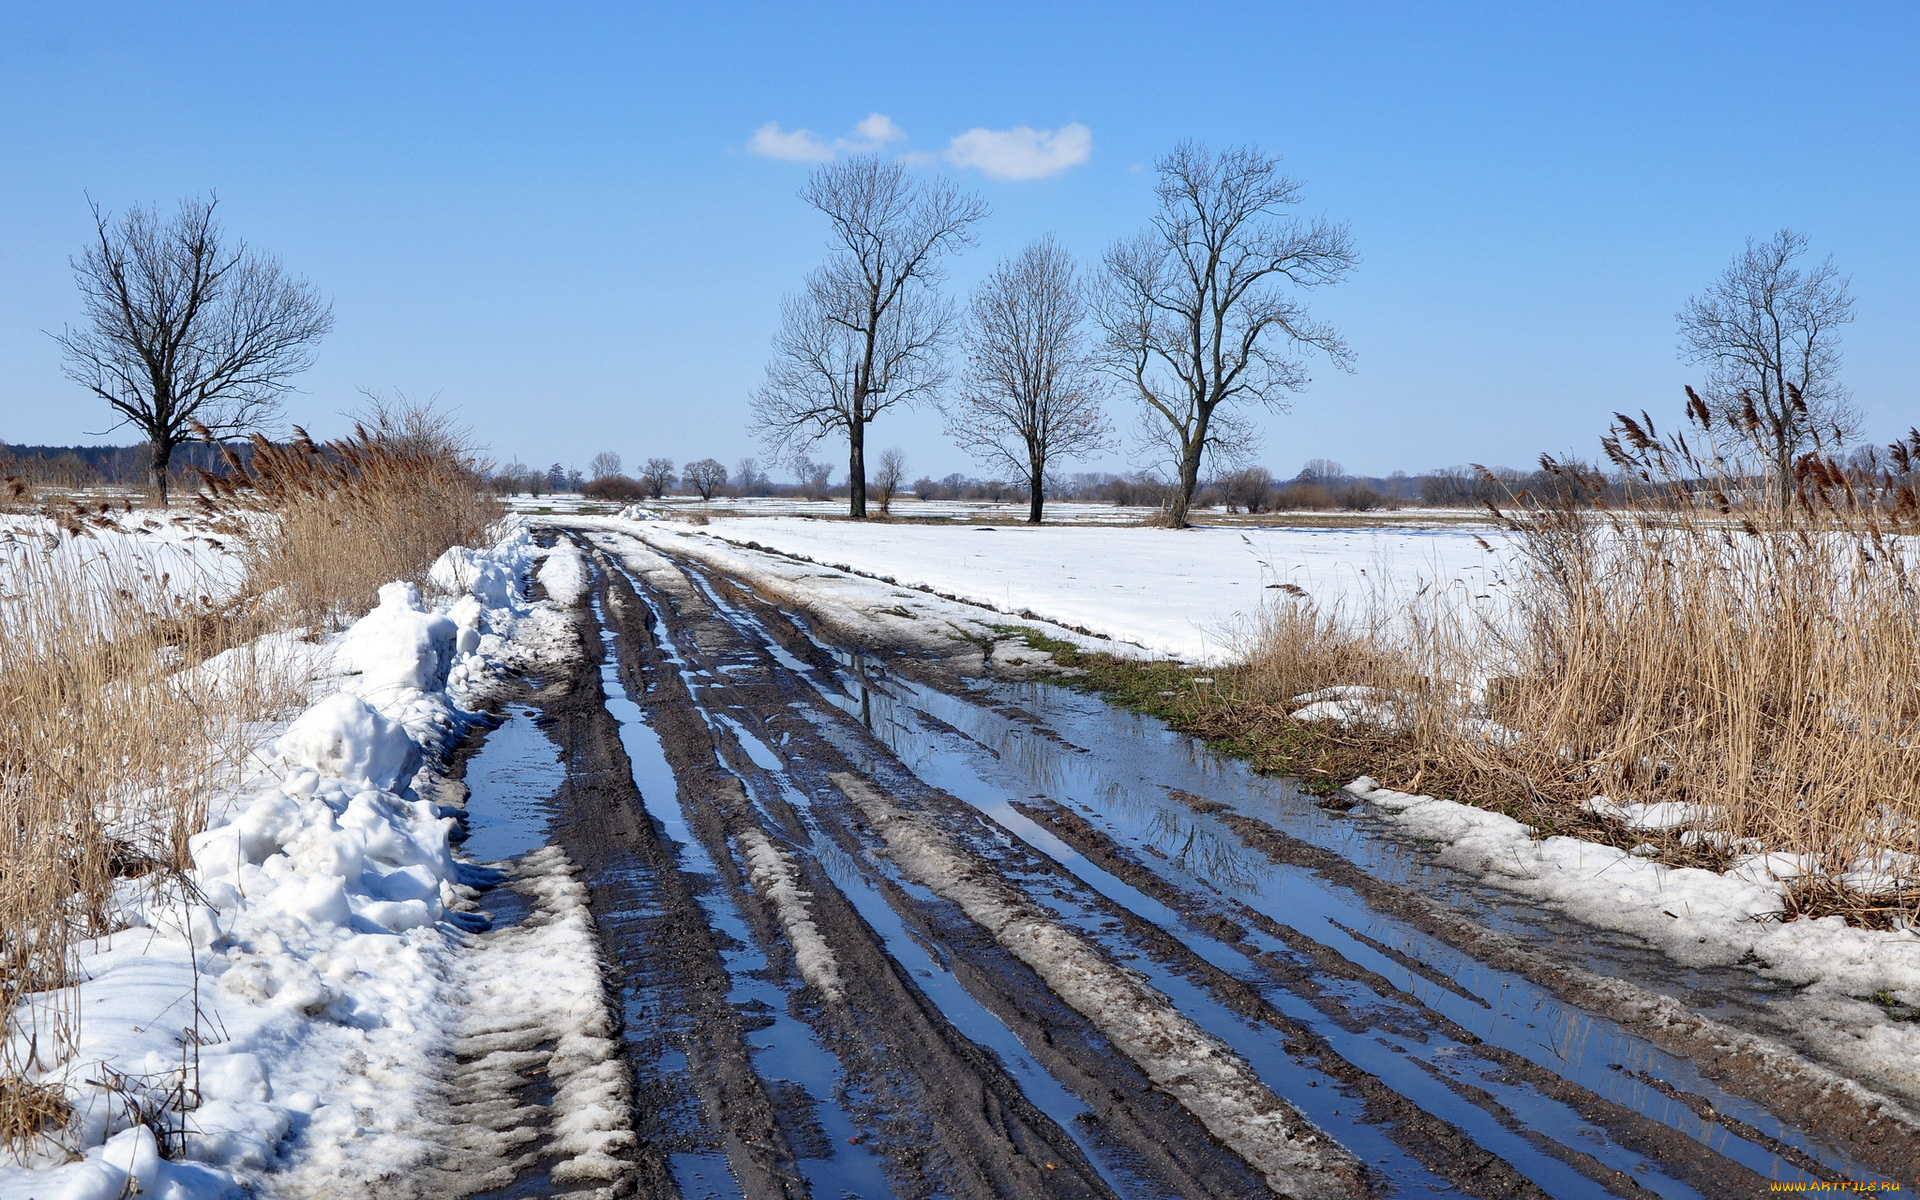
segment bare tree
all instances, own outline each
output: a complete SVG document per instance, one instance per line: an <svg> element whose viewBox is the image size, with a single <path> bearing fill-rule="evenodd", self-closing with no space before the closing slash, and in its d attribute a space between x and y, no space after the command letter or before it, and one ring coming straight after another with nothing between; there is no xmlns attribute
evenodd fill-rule
<svg viewBox="0 0 1920 1200"><path fill-rule="evenodd" d="M1311 318L1292 290L1335 283L1358 262L1345 226L1282 215L1300 199L1301 184L1277 172L1279 159L1252 148L1229 149L1216 155L1189 141L1157 162L1159 211L1147 231L1110 249L1098 316L1104 331L1105 364L1138 394L1143 425L1166 448L1178 475L1169 521L1184 527L1205 456L1231 451L1251 433L1244 411L1249 403L1284 412L1286 396L1310 382L1301 353L1316 350L1344 369L1350 367L1351 352L1336 330Z"/></svg>
<svg viewBox="0 0 1920 1200"><path fill-rule="evenodd" d="M944 181L913 183L900 163L871 156L858 156L818 167L800 196L830 219L834 236L828 260L808 275L803 292L782 302L782 321L765 381L753 400L753 427L772 451L787 459L806 452L826 437L847 438L851 516L866 516L865 427L887 408L921 400L944 381L942 350L955 324L951 306L936 293L942 257L972 242L971 226L985 215L984 203Z"/></svg>
<svg viewBox="0 0 1920 1200"><path fill-rule="evenodd" d="M1004 466L1026 478L1029 495L1029 523L1041 524L1049 467L1060 460L1082 457L1108 447L1111 430L1101 409L1102 383L1082 332L1086 314L1075 266L1066 250L1050 237L1031 243L1016 257L1003 261L974 294L967 340L968 368L958 398L947 407L947 432L960 447L988 467Z"/></svg>
<svg viewBox="0 0 1920 1200"><path fill-rule="evenodd" d="M1307 461L1296 477L1296 481L1301 483L1325 486L1340 484L1346 477L1343 465L1327 458L1315 458Z"/></svg>
<svg viewBox="0 0 1920 1200"><path fill-rule="evenodd" d="M676 480L675 466L671 459L657 457L649 459L640 475L640 481L647 490L649 497L654 500L660 500L665 492L675 484Z"/></svg>
<svg viewBox="0 0 1920 1200"><path fill-rule="evenodd" d="M611 451L603 451L596 454L590 461L588 473L589 477L595 479L617 476L621 474L623 466L622 458L618 453Z"/></svg>
<svg viewBox="0 0 1920 1200"><path fill-rule="evenodd" d="M1745 249L1706 291L1691 298L1677 316L1682 361L1711 368L1703 397L1713 411L1747 434L1768 463L1783 510L1792 501L1794 460L1816 446L1834 447L1858 433L1860 419L1839 379L1839 328L1854 319L1847 279L1838 275L1830 257L1804 272L1796 263L1808 250L1805 235L1784 228L1763 243L1748 238Z"/></svg>
<svg viewBox="0 0 1920 1200"><path fill-rule="evenodd" d="M892 447L882 452L873 482L881 513L890 513L891 502L904 480L906 469L906 456L900 448Z"/></svg>
<svg viewBox="0 0 1920 1200"><path fill-rule="evenodd" d="M788 465L793 472L804 498L811 500L825 499L828 493L831 464L812 460L800 455L792 459Z"/></svg>
<svg viewBox="0 0 1920 1200"><path fill-rule="evenodd" d="M331 307L302 279L287 275L276 257L251 250L244 241L226 242L214 216L216 198L187 200L166 220L157 211L135 206L117 221L93 204L96 238L71 264L84 302L86 324L53 335L64 350L66 376L104 400L120 418L109 429L131 424L150 445L149 469L162 506L167 503L167 473L175 447L204 431L211 436L235 434L273 416L290 378L311 366L314 344L332 328Z"/></svg>
<svg viewBox="0 0 1920 1200"><path fill-rule="evenodd" d="M742 457L736 466L735 481L739 494L743 496L764 495L770 481L761 470L758 461L752 457Z"/></svg>
<svg viewBox="0 0 1920 1200"><path fill-rule="evenodd" d="M682 471L684 482L698 492L702 501L710 501L717 489L725 485L728 478L728 469L716 459L708 458L686 464Z"/></svg>
<svg viewBox="0 0 1920 1200"><path fill-rule="evenodd" d="M1259 513L1269 506L1276 485L1268 468L1251 466L1229 474L1220 481L1227 510L1231 513L1237 506L1249 513Z"/></svg>

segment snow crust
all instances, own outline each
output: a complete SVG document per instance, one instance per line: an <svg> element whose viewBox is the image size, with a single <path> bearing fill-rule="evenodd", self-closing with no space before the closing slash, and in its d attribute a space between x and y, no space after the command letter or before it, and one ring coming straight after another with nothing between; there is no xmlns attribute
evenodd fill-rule
<svg viewBox="0 0 1920 1200"><path fill-rule="evenodd" d="M77 1116L17 1161L0 1160L0 1198L112 1200L135 1193L164 1197L418 1195L452 1164L501 1158L530 1121L452 1122L448 1113L473 1087L446 1074L453 1059L491 1062L480 1043L514 1025L526 1046L553 1045L555 1182L610 1180L629 1137L627 1086L604 993L585 893L559 851L541 851L505 868L507 885L528 895L533 914L512 928L486 936L473 885L498 879L455 857L453 812L435 803L441 761L474 720L470 711L519 651L515 630L534 616L521 585L541 555L523 522L512 522L491 547L448 551L429 578L439 595L430 607L409 584L388 585L374 611L312 654L315 701L261 747L227 793L211 798L209 826L189 839L193 868L184 880L125 879L116 900L118 930L85 946L77 986L27 997L13 1016L17 1039L51 1028L59 1009L81 1014L74 1045L38 1043L42 1081L63 1088ZM178 1117L157 1116L182 1089L199 1100ZM154 1129L183 1147L162 1158Z"/></svg>

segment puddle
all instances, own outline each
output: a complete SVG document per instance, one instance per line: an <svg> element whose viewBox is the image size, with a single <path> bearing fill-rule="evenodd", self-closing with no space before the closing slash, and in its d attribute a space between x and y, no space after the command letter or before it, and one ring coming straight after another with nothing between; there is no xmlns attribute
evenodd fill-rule
<svg viewBox="0 0 1920 1200"><path fill-rule="evenodd" d="M470 793L466 804L467 837L460 849L476 862L493 862L513 858L547 844L552 801L567 777L557 748L536 723L536 709L518 704L507 707L503 722L487 734L479 750L467 760L464 779Z"/></svg>

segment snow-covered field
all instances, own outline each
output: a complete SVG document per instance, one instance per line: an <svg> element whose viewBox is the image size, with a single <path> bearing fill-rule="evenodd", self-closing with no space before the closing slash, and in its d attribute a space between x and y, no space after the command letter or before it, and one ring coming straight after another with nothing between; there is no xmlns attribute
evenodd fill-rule
<svg viewBox="0 0 1920 1200"><path fill-rule="evenodd" d="M195 866L182 881L156 875L121 881L112 933L81 947L77 985L28 997L13 1015L14 1061L37 1064L37 1082L61 1088L76 1114L68 1126L43 1137L24 1159L0 1164L0 1198L115 1200L134 1194L179 1197L350 1195L458 1157L479 1136L511 1137L513 1130L450 1129L448 1064L457 1047L479 1045L472 1070L486 1071L490 1051L562 1044L569 1066L554 1081L567 1118L571 1178L589 1181L627 1132L624 1096L584 894L558 850L535 852L500 877L462 860L452 847L453 811L435 803L445 758L509 656L525 659L560 647L558 617L525 601L522 584L540 554L519 525L492 547L449 551L432 574L438 595L429 604L404 583L383 588L379 608L319 645L281 636L277 649L299 661L312 703L289 723L267 731L190 843ZM150 542L81 541L79 553L127 552L218 574L220 549L198 534L175 538L172 523L155 522ZM526 894L545 917L483 940L471 884L499 881ZM550 567L556 592L579 574L577 557ZM502 987L538 962L543 988ZM163 1158L153 1128L170 1129L182 1145ZM182 1124L165 1112L180 1094L196 1098Z"/></svg>
<svg viewBox="0 0 1920 1200"><path fill-rule="evenodd" d="M1282 525L1174 530L1077 526L947 526L855 523L742 517L695 528L667 522L663 527L698 541L765 548L840 569L962 599L1011 616L1027 615L1108 638L1148 653L1204 662L1230 656L1260 611L1284 584L1301 589L1325 606L1355 613L1376 605L1386 612L1427 585L1453 590L1470 605L1498 604L1502 583L1496 531L1470 528L1292 528Z"/></svg>
<svg viewBox="0 0 1920 1200"><path fill-rule="evenodd" d="M1487 514L1479 509L1310 510L1253 516L1214 506L1193 509L1196 517L1212 521L1258 524L1272 522L1337 527L1376 528L1388 525L1485 525ZM695 496L671 496L630 506L665 516L696 513L711 517L788 516L840 519L848 517L848 502L844 497L813 500L795 497L718 497L706 502ZM1026 501L924 500L907 496L894 499L889 514L897 520L1023 523L1029 514ZM1119 505L1103 501L1049 501L1044 515L1049 524L1131 526L1149 522L1163 511L1153 505ZM550 493L539 496L515 495L505 498L510 509L524 515L580 514L605 515L627 506L589 498L579 493Z"/></svg>
<svg viewBox="0 0 1920 1200"><path fill-rule="evenodd" d="M222 534L206 517L190 511L141 509L112 511L91 516L81 536L65 537L48 518L35 514L0 514L0 596L9 594L26 554L43 558L47 567L36 574L41 578L63 578L78 586L86 586L91 573L104 581L109 574L126 571L147 574L175 597L224 599L240 584L243 571Z"/></svg>

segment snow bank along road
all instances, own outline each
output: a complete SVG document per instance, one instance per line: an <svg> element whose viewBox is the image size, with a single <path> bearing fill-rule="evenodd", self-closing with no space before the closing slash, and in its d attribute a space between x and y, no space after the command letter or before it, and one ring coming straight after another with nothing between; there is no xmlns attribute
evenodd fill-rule
<svg viewBox="0 0 1920 1200"><path fill-rule="evenodd" d="M586 652L528 689L524 709L559 749L548 837L585 885L621 1012L636 1115L628 1183L642 1195L698 1197L1348 1197L1391 1195L1727 1197L1763 1193L1769 1181L1906 1180L1920 1159L1916 1097L1869 1088L1753 1033L1772 998L1748 973L1676 966L1646 949L1566 924L1152 725L1046 684L964 680L946 663L771 605L745 582L606 522L558 531L585 550L590 577L573 605ZM490 759L486 747L468 768L479 804Z"/></svg>

